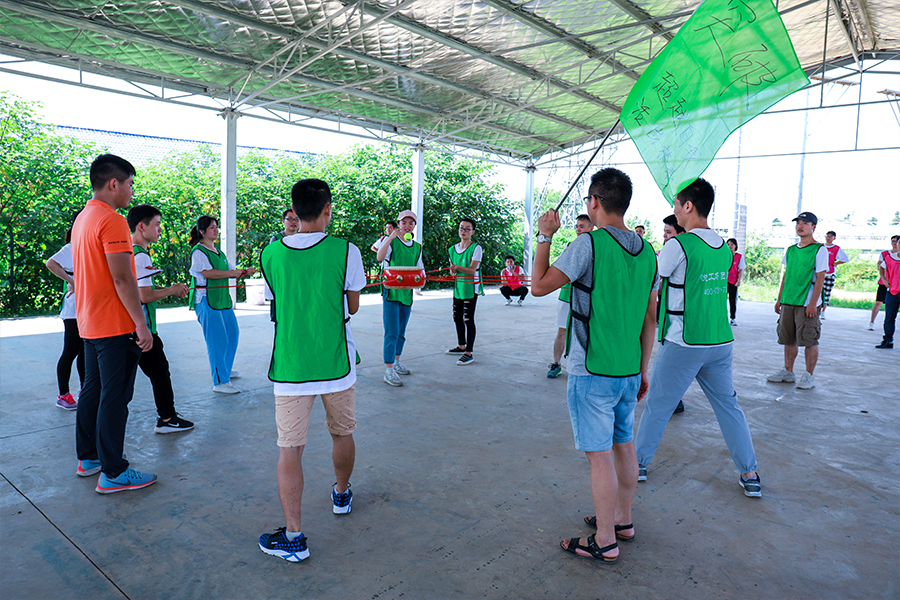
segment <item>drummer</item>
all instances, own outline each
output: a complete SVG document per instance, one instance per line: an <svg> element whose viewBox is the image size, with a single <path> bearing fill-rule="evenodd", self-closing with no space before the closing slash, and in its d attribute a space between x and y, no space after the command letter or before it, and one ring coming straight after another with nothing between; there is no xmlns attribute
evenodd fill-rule
<svg viewBox="0 0 900 600"><path fill-rule="evenodd" d="M383 318L384 334L383 357L385 365L384 383L397 388L403 384L398 375L409 375L410 371L400 360L405 341L405 334L413 300L412 289L389 289L384 286L382 291L383 303ZM393 229L385 238L377 252L377 260L383 261L383 268L398 267L417 267L424 271L421 244L412 240L412 234L417 222L417 215L411 210L404 210L398 216L398 227Z"/></svg>

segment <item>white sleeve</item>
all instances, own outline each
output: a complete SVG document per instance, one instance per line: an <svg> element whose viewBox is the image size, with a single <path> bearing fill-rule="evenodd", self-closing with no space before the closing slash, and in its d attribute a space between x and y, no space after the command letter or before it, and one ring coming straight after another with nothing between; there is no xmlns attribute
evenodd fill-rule
<svg viewBox="0 0 900 600"><path fill-rule="evenodd" d="M836 255L836 260L846 263L850 260L848 256L842 248L839 248L839 249Z"/></svg>
<svg viewBox="0 0 900 600"><path fill-rule="evenodd" d="M152 287L152 276L142 276L142 272L143 272L152 268L152 259L148 254L141 252L134 256L135 269L137 274L137 283L138 287Z"/></svg>
<svg viewBox="0 0 900 600"><path fill-rule="evenodd" d="M480 244L477 244L473 254L472 260L481 263L483 259L483 250Z"/></svg>
<svg viewBox="0 0 900 600"><path fill-rule="evenodd" d="M680 243L670 241L663 246L658 256L658 273L660 277L669 277L675 272L678 267L685 259L685 255Z"/></svg>
<svg viewBox="0 0 900 600"><path fill-rule="evenodd" d="M61 265L65 271L71 274L73 271L73 262L71 244L67 243L58 251L49 258Z"/></svg>
<svg viewBox="0 0 900 600"><path fill-rule="evenodd" d="M815 267L815 273L824 272L828 272L829 261L829 257L827 249L823 245L819 249L816 254Z"/></svg>
<svg viewBox="0 0 900 600"><path fill-rule="evenodd" d="M358 248L354 244L350 243L348 249L347 263L345 279L345 290L354 291L360 291L366 286L366 279L360 252Z"/></svg>
<svg viewBox="0 0 900 600"><path fill-rule="evenodd" d="M741 270L746 269L746 265L745 256L742 254L739 262L738 269Z"/></svg>
<svg viewBox="0 0 900 600"><path fill-rule="evenodd" d="M417 263L417 267L424 270L423 253L424 252L420 252L419 257Z"/></svg>
<svg viewBox="0 0 900 600"><path fill-rule="evenodd" d="M190 274L198 279L198 283L202 285L206 285L206 280L201 271L210 270L213 268L209 260L203 252L198 250L192 251L191 260Z"/></svg>
<svg viewBox="0 0 900 600"><path fill-rule="evenodd" d="M786 266L787 264L787 248L786 248L781 262L783 266Z"/></svg>

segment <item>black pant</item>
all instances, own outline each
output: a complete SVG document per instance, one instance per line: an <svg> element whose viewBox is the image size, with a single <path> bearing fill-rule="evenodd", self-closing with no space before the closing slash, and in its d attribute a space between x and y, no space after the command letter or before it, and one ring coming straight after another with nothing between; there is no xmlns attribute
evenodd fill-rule
<svg viewBox="0 0 900 600"><path fill-rule="evenodd" d="M892 294L888 293L884 302L885 312L883 328L884 331L883 342L893 343L894 333L895 333L897 313L900 308L900 293L896 294Z"/></svg>
<svg viewBox="0 0 900 600"><path fill-rule="evenodd" d="M78 403L76 418L76 447L78 460L100 460L102 471L109 477L115 478L128 468L129 462L123 457L125 432L128 414L127 405L132 399L136 369L142 353L132 333L108 338L85 339L85 381Z"/></svg>
<svg viewBox="0 0 900 600"><path fill-rule="evenodd" d="M511 289L509 286L505 285L500 288L500 290L502 295L508 300L510 300L512 296L520 296L520 300L524 300L528 292L528 288L524 286L520 286L515 289Z"/></svg>
<svg viewBox="0 0 900 600"><path fill-rule="evenodd" d="M85 375L84 350L84 344L79 334L77 320L73 318L63 320L65 330L63 350L57 364L57 374L59 394L61 396L70 392L69 383L71 373L72 362L75 361L81 387L83 388Z"/></svg>
<svg viewBox="0 0 900 600"><path fill-rule="evenodd" d="M157 334L153 334L153 346L150 351L141 354L139 365L144 374L150 379L158 414L161 419L167 420L177 415L174 406L174 396L169 369L169 364L165 355L162 341Z"/></svg>
<svg viewBox="0 0 900 600"><path fill-rule="evenodd" d="M477 299L477 295L472 298L468 299L453 298L453 317L456 328L459 347L465 345L465 352L472 352L476 334L476 329L474 317Z"/></svg>
<svg viewBox="0 0 900 600"><path fill-rule="evenodd" d="M727 288L728 297L730 309L730 316L731 320L736 319L736 311L738 291L738 287L734 284L728 283Z"/></svg>

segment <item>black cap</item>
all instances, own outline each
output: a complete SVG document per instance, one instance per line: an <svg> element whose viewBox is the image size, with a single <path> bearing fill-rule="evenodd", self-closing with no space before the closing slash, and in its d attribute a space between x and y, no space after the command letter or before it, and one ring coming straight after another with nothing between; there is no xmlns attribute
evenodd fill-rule
<svg viewBox="0 0 900 600"><path fill-rule="evenodd" d="M816 225L817 223L817 219L816 215L810 212L804 212L800 213L796 218L792 219L792 221L804 221Z"/></svg>

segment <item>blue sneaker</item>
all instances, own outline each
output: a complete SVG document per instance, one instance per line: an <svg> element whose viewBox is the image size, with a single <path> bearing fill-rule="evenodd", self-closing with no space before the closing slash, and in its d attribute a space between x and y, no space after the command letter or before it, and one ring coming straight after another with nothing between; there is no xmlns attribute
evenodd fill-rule
<svg viewBox="0 0 900 600"><path fill-rule="evenodd" d="M347 514L351 512L352 494L349 483L346 491L342 493L337 492L334 485L332 489L333 511L334 514Z"/></svg>
<svg viewBox="0 0 900 600"><path fill-rule="evenodd" d="M310 555L307 544L307 538L302 534L293 540L287 540L284 526L276 529L274 533L270 533L262 534L259 539L259 546L262 551L267 554L279 557L290 562L299 562L309 557Z"/></svg>
<svg viewBox="0 0 900 600"><path fill-rule="evenodd" d="M549 364L549 369L547 375L548 378L557 378L561 373L561 367L559 363L553 363Z"/></svg>
<svg viewBox="0 0 900 600"><path fill-rule="evenodd" d="M123 491L140 489L150 485L156 482L157 478L156 474L143 473L130 468L128 468L115 478L108 477L105 473L101 473L97 483L96 492L103 494L108 494Z"/></svg>
<svg viewBox="0 0 900 600"><path fill-rule="evenodd" d="M99 460L79 460L77 470L76 472L78 476L87 477L97 473L101 470L101 464Z"/></svg>

